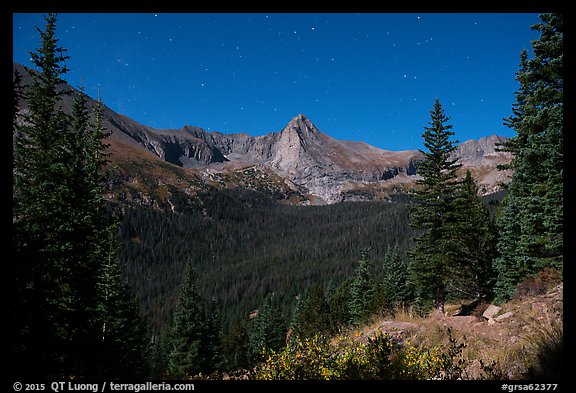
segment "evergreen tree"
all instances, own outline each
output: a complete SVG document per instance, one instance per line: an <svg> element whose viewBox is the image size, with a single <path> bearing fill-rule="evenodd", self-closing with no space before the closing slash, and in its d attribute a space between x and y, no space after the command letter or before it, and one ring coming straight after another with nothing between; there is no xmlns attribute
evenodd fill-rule
<svg viewBox="0 0 576 393"><path fill-rule="evenodd" d="M448 287L453 297L460 298L483 298L490 297L494 279L492 264L496 251L496 231L487 208L478 196L478 186L468 170L456 195L455 206L457 218L451 229L455 252L455 263L450 268Z"/></svg>
<svg viewBox="0 0 576 393"><path fill-rule="evenodd" d="M245 369L249 367L248 355L249 347L249 335L247 329L243 320L235 320L232 325L228 333L224 336L222 346L223 346L224 362L227 370L232 370Z"/></svg>
<svg viewBox="0 0 576 393"><path fill-rule="evenodd" d="M503 146L503 150L513 153L513 159L508 167L514 171L507 189L507 195L497 223L500 235L497 248L500 255L494 262L494 267L498 274L496 289L497 298L503 302L513 295L515 286L522 278L534 274L545 267L551 267L562 270L563 266L563 16L559 14L542 14L540 22L531 28L540 32L540 38L532 42L534 57L528 58L527 50L522 52L520 67L516 78L520 84L512 110L512 115L504 121L506 125L515 130L516 136Z"/></svg>
<svg viewBox="0 0 576 393"><path fill-rule="evenodd" d="M108 356L108 345L116 339L114 350L125 352L114 376L123 377L126 370L133 370L142 357L140 340L145 340L145 333L130 298L130 289L118 281L119 273L111 272L109 262L116 258L107 247L115 241L118 225L108 211L103 195L107 186L105 133L102 123L102 103L100 99L95 112L95 124L91 124L85 96L82 92L75 97L71 115L64 114L60 96L71 93L65 89L62 76L68 69L61 64L68 59L55 36L56 15L48 14L44 31L40 30L41 46L31 57L38 70L30 71L31 83L26 92L29 111L18 115L14 122L13 247L14 282L13 311L16 319L13 344L15 375L24 375L33 370L41 377L50 378L99 376L108 365L97 362L102 359L112 362ZM105 347L101 345L102 334L99 322L103 317L106 313L108 327L118 327ZM101 288L115 285L117 296L103 296Z"/></svg>
<svg viewBox="0 0 576 393"><path fill-rule="evenodd" d="M16 70L14 73L12 83L12 105L13 103L12 112L12 118L13 134L15 133L18 127L17 121L19 112L19 105L20 101L24 98L24 95L22 83L22 75Z"/></svg>
<svg viewBox="0 0 576 393"><path fill-rule="evenodd" d="M170 335L172 328L172 319L168 319L165 324L157 335L153 336L153 344L150 357L150 373L152 379L165 379L169 376L168 371L170 348Z"/></svg>
<svg viewBox="0 0 576 393"><path fill-rule="evenodd" d="M205 361L203 369L205 373L211 373L222 369L224 364L222 342L222 320L216 299L213 297L209 306L205 311L204 338L202 347L203 357Z"/></svg>
<svg viewBox="0 0 576 393"><path fill-rule="evenodd" d="M75 317L80 321L93 321L92 330L88 329L75 341L80 342L96 337L95 349L91 352L91 344L86 345L82 362L90 365L85 373L93 377L128 378L149 376L148 361L148 331L130 287L125 281L124 274L117 260L117 235L120 218L108 211L103 195L107 190L107 180L109 175L104 168L107 163L107 158L105 138L109 135L103 125L103 104L100 95L94 109L94 124L90 124L90 118L86 98L81 87L74 98L70 124L72 129L69 146L73 154L71 165L74 170L71 180L77 200L82 203L77 213L79 225L75 233L83 240L78 246L77 253L85 257L77 260L76 268L84 273L73 281L79 295L75 300Z"/></svg>
<svg viewBox="0 0 576 393"><path fill-rule="evenodd" d="M304 298L299 299L292 325L293 335L301 337L311 337L315 334L332 334L333 324L331 319L330 308L323 289L320 285L314 285L308 292Z"/></svg>
<svg viewBox="0 0 576 393"><path fill-rule="evenodd" d="M410 281L414 284L419 301L432 302L434 307L442 311L446 297L446 288L450 272L450 267L454 262L453 257L455 245L450 240L449 226L455 221L454 200L458 184L456 180L456 172L461 165L457 163L457 159L452 159L451 155L456 148L457 141L449 140L453 134L451 125L445 123L450 119L445 114L440 102L437 98L431 113L431 120L423 133L424 145L428 151L421 151L425 158L420 164L417 173L423 177L416 182L421 187L414 193L418 202L411 216L411 225L421 233L417 236L415 249L410 253L409 271L410 275Z"/></svg>
<svg viewBox="0 0 576 393"><path fill-rule="evenodd" d="M349 305L352 283L354 279L353 277L348 277L340 283L334 290L329 292L328 301L332 320L335 328L341 328L349 324L351 316Z"/></svg>
<svg viewBox="0 0 576 393"><path fill-rule="evenodd" d="M89 366L99 355L93 339L98 333L91 330L90 321L95 318L95 314L101 300L98 293L98 285L104 263L113 257L108 246L116 235L118 226L111 215L106 214L106 204L102 196L106 189L106 179L103 169L104 163L95 159L94 154L100 154L103 147L94 143L88 136L93 133L102 132L101 114L97 111L95 124L91 124L86 99L81 89L73 98L72 112L69 117L69 129L66 135L66 147L70 155L67 164L69 170L66 181L75 200L76 206L69 206L68 217L68 224L74 231L75 238L70 241L71 252L75 255L73 263L73 278L70 283L72 307L73 311L70 315L73 324L76 328L73 332L72 340L77 354L74 361L77 365L84 365L84 370L78 369L80 375L95 373L98 366L91 370Z"/></svg>
<svg viewBox="0 0 576 393"><path fill-rule="evenodd" d="M258 309L258 313L251 321L249 336L249 346L248 357L251 364L255 364L261 360L265 351L277 351L284 346L286 340L287 324L285 319L273 293L271 293L265 298L264 302Z"/></svg>
<svg viewBox="0 0 576 393"><path fill-rule="evenodd" d="M117 379L122 378L145 378L149 376L148 361L148 337L146 324L140 314L138 304L123 276L122 271L115 257L116 253L114 249L115 239L111 238L109 242L111 246L106 260L102 265L96 287L97 291L97 299L96 312L93 321L98 333L97 351L92 356L93 365L88 372L88 377Z"/></svg>
<svg viewBox="0 0 576 393"><path fill-rule="evenodd" d="M31 52L31 59L39 71L32 73L32 82L27 92L29 113L20 113L21 121L17 122L14 137L13 173L13 250L14 280L13 313L15 330L13 344L15 374L26 373L31 369L38 371L42 377L55 377L68 374L73 368L74 361L70 355L73 351L72 338L77 327L72 326L73 298L71 287L75 260L74 249L74 226L70 225L70 213L74 196L68 182L70 171L70 152L67 148L67 117L58 105L61 93L58 89L63 82L61 76L69 70L62 63L69 57L64 55L65 50L58 46L55 35L56 16L51 14L45 17L46 23L44 32L40 28L41 45L36 52Z"/></svg>
<svg viewBox="0 0 576 393"><path fill-rule="evenodd" d="M411 289L408 285L408 268L407 261L403 260L400 254L399 247L396 245L389 246L385 255L383 266L384 275L380 287L384 301L380 302L382 306L386 305L390 307L400 306L410 301L412 293Z"/></svg>
<svg viewBox="0 0 576 393"><path fill-rule="evenodd" d="M169 338L168 373L171 377L180 378L191 377L200 373L209 374L220 369L223 365L221 340L222 334L222 327L220 315L214 300L209 308L200 295L196 282L197 275L190 262L186 265L184 281L181 286L178 300L172 322Z"/></svg>
<svg viewBox="0 0 576 393"><path fill-rule="evenodd" d="M186 266L184 280L181 287L177 305L174 312L173 323L170 335L170 349L168 370L170 375L180 379L196 375L202 371L205 361L202 357L203 344L205 328L202 302L196 284L197 276L191 264L189 262Z"/></svg>
<svg viewBox="0 0 576 393"><path fill-rule="evenodd" d="M350 324L357 324L365 320L373 310L374 286L374 281L372 275L370 261L368 255L368 249L363 250L361 258L358 263L353 280L351 283L349 304L350 318Z"/></svg>

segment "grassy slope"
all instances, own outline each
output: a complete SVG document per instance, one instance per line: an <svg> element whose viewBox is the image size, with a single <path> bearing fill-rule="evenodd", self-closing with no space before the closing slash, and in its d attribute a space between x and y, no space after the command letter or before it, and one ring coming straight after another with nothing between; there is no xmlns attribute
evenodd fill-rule
<svg viewBox="0 0 576 393"><path fill-rule="evenodd" d="M419 346L430 347L443 343L448 344L448 328L452 329L452 336L465 345L461 354L466 374L466 379L524 379L529 376L554 378L549 373L559 372L562 364L562 358L558 356L558 346L562 347L563 317L563 283L559 283L541 294L520 296L503 305L498 315L502 315L511 312L511 316L492 324L480 315L488 305L481 305L472 316L457 316L441 315L435 312L425 317L418 317L406 310L401 310L392 315L376 317L369 323L357 329L345 333L360 340L365 340L378 331L385 331L398 340ZM456 310L460 305L453 304L446 307L447 310Z"/></svg>

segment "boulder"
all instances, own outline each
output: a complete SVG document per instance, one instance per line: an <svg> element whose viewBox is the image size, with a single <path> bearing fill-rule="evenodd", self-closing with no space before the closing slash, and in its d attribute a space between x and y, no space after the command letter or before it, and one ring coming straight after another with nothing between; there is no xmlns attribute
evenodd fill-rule
<svg viewBox="0 0 576 393"><path fill-rule="evenodd" d="M502 308L491 304L484 312L483 315L483 317L489 320L495 318L493 317L499 313L497 312L500 312Z"/></svg>
<svg viewBox="0 0 576 393"><path fill-rule="evenodd" d="M515 314L512 312L508 312L503 314L495 318L495 320L499 322L505 319L509 318Z"/></svg>

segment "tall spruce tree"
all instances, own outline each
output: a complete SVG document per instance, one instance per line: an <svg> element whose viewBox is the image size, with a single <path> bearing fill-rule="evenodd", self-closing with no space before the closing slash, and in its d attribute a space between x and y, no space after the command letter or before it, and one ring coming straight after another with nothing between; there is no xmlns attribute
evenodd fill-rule
<svg viewBox="0 0 576 393"><path fill-rule="evenodd" d="M98 318L100 306L113 307L103 302L99 285L108 267L105 262L116 258L106 248L116 236L118 225L107 211L107 205L103 197L107 186L105 133L102 123L102 103L100 99L96 109L95 124L91 124L85 97L82 92L75 96L71 115L62 110L61 97L72 92L66 90L62 76L68 69L62 64L68 58L57 44L56 33L56 15L50 14L45 17L46 25L43 31L39 29L41 40L40 48L30 55L38 71L30 71L31 82L25 94L28 99L28 111L20 113L14 125L13 192L13 263L15 275L13 283L13 308L15 323L12 342L14 375L27 375L32 369L38 377L52 378L102 376L98 371L103 365L96 363L102 356L99 338L101 333L94 322ZM128 320L132 307L128 302L116 312L122 322L124 346L115 349L133 353L139 346L133 344L143 336L134 334L132 322L139 323L136 319ZM116 283L118 292L125 296L130 292L129 288Z"/></svg>
<svg viewBox="0 0 576 393"><path fill-rule="evenodd" d="M98 378L120 379L133 378L146 378L150 376L148 353L148 332L146 324L140 313L139 307L136 299L132 293L116 257L115 245L118 241L112 236L109 240L109 250L107 259L103 261L96 286L97 294L97 300L95 312L92 318L93 327L97 334L96 350L90 354L92 364L87 373L87 377Z"/></svg>
<svg viewBox="0 0 576 393"><path fill-rule="evenodd" d="M109 134L103 126L103 114L104 106L99 93L94 113L94 123L76 134L82 136L79 140L83 159L79 166L84 178L85 227L90 231L85 235L91 245L88 251L89 263L97 266L95 288L96 299L92 321L98 337L96 350L91 359L95 363L90 370L92 376L99 378L147 378L150 374L149 369L148 328L142 316L136 299L126 279L125 274L117 259L119 217L107 210L103 195L107 188L108 172L104 170L108 155L106 151L109 145L104 140ZM81 89L75 101L75 118L83 119L83 108L87 108L86 100Z"/></svg>
<svg viewBox="0 0 576 393"><path fill-rule="evenodd" d="M450 266L449 272L448 290L454 298L491 298L494 281L494 274L492 268L492 262L496 253L496 230L490 216L488 209L478 196L478 185L468 170L456 194L455 203L455 210L457 217L451 228L455 263Z"/></svg>
<svg viewBox="0 0 576 393"><path fill-rule="evenodd" d="M443 311L446 295L446 289L450 272L450 267L454 262L455 245L450 239L451 234L449 228L456 220L454 209L454 201L458 184L456 177L456 172L461 165L450 156L456 148L456 141L450 139L454 134L440 102L437 97L434 104L429 125L424 127L423 140L427 151L421 151L425 157L418 168L418 174L423 177L416 182L421 187L414 192L418 202L411 215L411 225L421 233L415 238L416 245L410 254L409 268L410 280L415 287L417 299L422 302L427 303L431 302L435 308Z"/></svg>
<svg viewBox="0 0 576 393"><path fill-rule="evenodd" d="M362 255L356 268L354 277L351 283L349 304L350 320L350 324L358 324L362 322L370 315L373 310L373 303L375 288L375 284L373 278L370 260L368 255L369 249L362 250Z"/></svg>
<svg viewBox="0 0 576 393"><path fill-rule="evenodd" d="M222 341L223 333L222 319L217 300L213 296L209 304L205 304L204 342L202 346L203 358L206 359L203 372L208 373L212 373L222 369L224 365L223 349L223 345Z"/></svg>
<svg viewBox="0 0 576 393"><path fill-rule="evenodd" d="M61 93L62 75L69 70L62 63L68 59L63 48L59 47L56 35L56 15L50 14L45 17L46 25L43 31L39 29L41 42L36 52L31 52L31 58L38 71L32 73L32 81L27 91L29 112L21 115L14 134L13 177L13 236L14 293L12 297L15 334L12 343L14 351L13 365L17 374L27 374L31 368L46 377L58 377L69 373L74 363L72 337L77 329L72 323L73 303L72 282L74 259L74 227L69 224L69 214L74 196L68 181L70 177L67 118L59 104Z"/></svg>
<svg viewBox="0 0 576 393"><path fill-rule="evenodd" d="M170 348L168 369L171 376L180 379L193 376L201 372L203 367L202 351L204 326L202 302L196 283L197 276L190 262L188 263L185 270L184 280L181 286L178 300L174 314L170 336Z"/></svg>
<svg viewBox="0 0 576 393"><path fill-rule="evenodd" d="M186 266L184 280L181 286L178 300L172 321L169 337L168 374L173 377L180 379L194 376L200 373L208 374L220 369L223 364L221 335L222 337L222 328L221 319L214 300L210 308L201 297L196 283L197 275L190 262Z"/></svg>
<svg viewBox="0 0 576 393"><path fill-rule="evenodd" d="M494 262L494 268L497 272L496 293L498 301L505 301L513 296L515 285L524 277L534 274L545 267L563 269L563 16L559 14L542 14L540 22L531 28L540 32L540 38L532 42L534 57L529 58L526 49L521 54L520 67L516 78L520 84L512 110L512 115L503 123L516 131L516 136L503 146L503 150L513 153L513 159L508 167L514 171L507 189L507 194L497 223L500 235L497 248L500 255Z"/></svg>

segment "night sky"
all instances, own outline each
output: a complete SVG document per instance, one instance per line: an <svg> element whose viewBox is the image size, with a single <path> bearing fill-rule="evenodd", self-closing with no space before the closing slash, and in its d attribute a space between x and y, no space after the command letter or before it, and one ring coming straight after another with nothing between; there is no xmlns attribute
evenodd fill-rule
<svg viewBox="0 0 576 393"><path fill-rule="evenodd" d="M148 126L164 129L178 129L186 125L195 125L210 131L239 132L258 135L281 130L292 117L303 112L322 132L339 139L363 141L386 150L422 149L422 128L428 124L434 99L439 97L459 142L492 134L513 136L514 132L501 123L510 115L518 84L515 78L522 49L531 49L531 43L539 35L529 27L539 22L538 14L528 13L444 13L282 14L278 13L234 14L58 14L57 35L70 58L66 64L72 70L64 77L73 86L83 85L90 96L96 97L98 85L105 104L114 110ZM34 26L45 27L42 14L13 14L13 45L15 62L31 66L29 52L39 47L39 35Z"/></svg>

